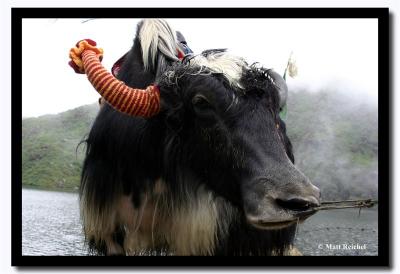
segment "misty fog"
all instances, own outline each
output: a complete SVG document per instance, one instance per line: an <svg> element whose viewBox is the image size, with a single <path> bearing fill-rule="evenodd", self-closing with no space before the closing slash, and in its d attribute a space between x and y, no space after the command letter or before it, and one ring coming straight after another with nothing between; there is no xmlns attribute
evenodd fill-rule
<svg viewBox="0 0 400 274"><path fill-rule="evenodd" d="M378 111L377 104L360 97L355 93L345 89L331 88L322 89L318 92L309 92L303 88L290 91L288 102L288 115L286 120L288 135L291 139L294 149L295 158L297 167L310 178L312 182L320 188L322 193L322 200L370 198L376 198L378 191Z"/></svg>

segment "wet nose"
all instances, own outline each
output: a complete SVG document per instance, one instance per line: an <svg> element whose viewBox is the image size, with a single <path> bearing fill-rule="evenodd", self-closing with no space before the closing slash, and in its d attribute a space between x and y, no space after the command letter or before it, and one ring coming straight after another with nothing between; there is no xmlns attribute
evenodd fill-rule
<svg viewBox="0 0 400 274"><path fill-rule="evenodd" d="M277 205L283 209L291 211L306 211L311 209L320 205L320 201L321 193L318 187L317 187L312 184L310 182L306 188L307 189L306 193L301 193L304 195L293 195L287 196L283 195L275 199Z"/></svg>

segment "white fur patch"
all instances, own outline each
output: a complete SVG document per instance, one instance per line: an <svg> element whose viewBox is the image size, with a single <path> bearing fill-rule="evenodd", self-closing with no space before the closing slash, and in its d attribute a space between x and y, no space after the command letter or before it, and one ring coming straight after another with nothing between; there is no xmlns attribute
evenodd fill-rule
<svg viewBox="0 0 400 274"><path fill-rule="evenodd" d="M109 254L140 255L150 255L153 250L160 247L167 247L166 252L170 255L212 255L215 247L218 235L225 238L230 224L237 214L236 210L222 198L215 198L211 192L202 187L198 189L196 193L189 189L181 193L188 202L180 206L176 205L176 197L172 197L161 180L158 180L154 191L142 195L142 203L139 209L133 207L131 196L121 196L117 201L103 212L91 212L89 207L83 206L83 219L86 236L94 239L98 243L105 241ZM112 241L112 235L116 227L122 225L125 229L125 236L123 247Z"/></svg>
<svg viewBox="0 0 400 274"><path fill-rule="evenodd" d="M144 68L147 70L155 68L156 64L155 64L157 55L159 51L166 56L171 59L176 61L180 60L176 57L177 53L177 44L176 33L168 24L165 20L161 19L145 19L142 26L140 30L139 37L142 49Z"/></svg>
<svg viewBox="0 0 400 274"><path fill-rule="evenodd" d="M230 54L226 52L216 52L218 53L213 53L206 55L208 56L198 55L190 60L190 63L193 64L206 67L213 71L213 72L220 73L224 74L231 86L237 87L242 89L243 88L240 83L240 79L242 75L244 69L248 67L248 66L244 59Z"/></svg>
<svg viewBox="0 0 400 274"><path fill-rule="evenodd" d="M218 231L222 237L227 234L229 225L233 219L234 209L222 199L216 199L212 193L203 188L199 188L197 193L187 193L192 197L188 197L190 202L185 206L177 208L173 211L172 223L167 238L170 245L171 251L174 255L212 255L216 245L217 235Z"/></svg>

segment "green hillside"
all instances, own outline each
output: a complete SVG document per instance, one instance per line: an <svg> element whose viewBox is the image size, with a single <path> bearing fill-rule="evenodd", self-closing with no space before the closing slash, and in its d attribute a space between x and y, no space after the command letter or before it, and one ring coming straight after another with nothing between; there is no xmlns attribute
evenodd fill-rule
<svg viewBox="0 0 400 274"><path fill-rule="evenodd" d="M79 183L80 172L83 159L83 153L84 145L81 145L78 150L78 145L89 131L91 125L98 111L98 104L92 104L71 110L55 115L47 115L36 118L31 118L23 119L22 124L22 182L23 186L57 190L62 190L71 191L76 190Z"/></svg>
<svg viewBox="0 0 400 274"><path fill-rule="evenodd" d="M331 91L323 91L316 93L311 93L301 90L290 94L288 103L287 132L293 144L296 161L296 165L310 178L313 183L320 187L325 200L335 199L366 198L377 196L377 173L378 134L377 107L370 104L361 104L357 98ZM80 107L57 115L47 115L37 118L23 119L22 138L22 182L24 186L48 189L70 191L77 190L79 184L81 167L83 160L84 145L78 146L88 133L98 111L98 105L94 104Z"/></svg>

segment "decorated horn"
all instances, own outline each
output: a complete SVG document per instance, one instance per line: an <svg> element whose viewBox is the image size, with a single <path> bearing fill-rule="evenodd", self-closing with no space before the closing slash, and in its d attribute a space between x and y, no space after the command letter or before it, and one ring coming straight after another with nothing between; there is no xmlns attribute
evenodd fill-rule
<svg viewBox="0 0 400 274"><path fill-rule="evenodd" d="M98 93L113 107L119 111L129 115L147 118L154 116L160 111L160 97L159 88L153 84L144 89L138 89L129 87L123 82L115 78L111 73L107 71L101 63L103 55L103 50L96 47L96 42L89 39L78 41L75 48L71 48L69 55L71 60L69 64L77 73L86 74L89 80Z"/></svg>
<svg viewBox="0 0 400 274"><path fill-rule="evenodd" d="M269 70L268 74L273 78L275 86L277 87L279 92L280 100L279 104L280 108L282 108L286 105L288 94L288 88L286 82L283 77L276 72L272 70Z"/></svg>

